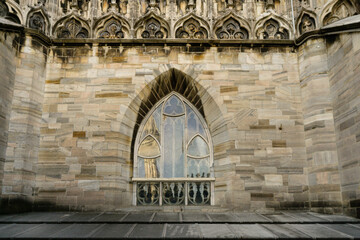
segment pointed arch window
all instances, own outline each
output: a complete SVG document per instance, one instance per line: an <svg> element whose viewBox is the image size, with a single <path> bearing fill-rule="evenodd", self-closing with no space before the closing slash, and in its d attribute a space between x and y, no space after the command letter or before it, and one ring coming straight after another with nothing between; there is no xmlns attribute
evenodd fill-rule
<svg viewBox="0 0 360 240"><path fill-rule="evenodd" d="M212 202L211 194L214 180L213 175L213 167L212 148L210 136L206 123L200 113L185 99L179 94L172 92L155 106L147 115L143 121L136 138L134 160L134 203L138 205L185 205L192 204L196 205L209 204Z"/></svg>

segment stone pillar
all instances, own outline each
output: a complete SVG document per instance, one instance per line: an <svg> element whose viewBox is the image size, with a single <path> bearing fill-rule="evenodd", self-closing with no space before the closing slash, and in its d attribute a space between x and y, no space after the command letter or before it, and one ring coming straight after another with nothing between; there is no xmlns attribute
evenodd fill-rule
<svg viewBox="0 0 360 240"><path fill-rule="evenodd" d="M338 160L336 146L336 138L334 124L334 116L330 92L327 58L327 47L324 39L317 39L308 41L299 48L299 61L300 81L302 92L302 97L304 118L305 140L308 165L309 197L311 210L329 212L340 212L342 204L338 166Z"/></svg>
<svg viewBox="0 0 360 240"><path fill-rule="evenodd" d="M352 34L343 34L333 39L328 39L327 43L328 49L328 55L329 77L331 94L334 111L335 128L340 174L343 203L346 213L355 216L360 217L360 128L360 70L360 33L354 33Z"/></svg>
<svg viewBox="0 0 360 240"><path fill-rule="evenodd" d="M10 120L4 172L4 177L2 191L3 209L9 211L18 211L29 210L31 207L34 193L38 154L40 131L40 127L42 115L43 92L45 76L46 49L38 42L30 36L26 36L24 40L24 44L21 48L16 68L13 98L12 97Z"/></svg>
<svg viewBox="0 0 360 240"><path fill-rule="evenodd" d="M11 104L13 96L14 86L16 67L16 57L18 46L19 46L17 34L13 33L6 33L0 32L0 70L1 74L0 83L0 189L2 189L3 175L6 152L8 137L8 131L11 108ZM0 201L0 209L2 209L2 201Z"/></svg>

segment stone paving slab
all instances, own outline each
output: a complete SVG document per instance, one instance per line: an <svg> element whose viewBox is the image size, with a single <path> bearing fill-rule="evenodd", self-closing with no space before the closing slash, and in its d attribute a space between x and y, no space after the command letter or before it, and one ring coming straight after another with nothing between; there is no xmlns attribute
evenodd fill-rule
<svg viewBox="0 0 360 240"><path fill-rule="evenodd" d="M317 239L320 238L335 238L339 239L344 238L352 238L351 236L335 230L326 226L318 224L291 224L292 227L312 237Z"/></svg>
<svg viewBox="0 0 360 240"><path fill-rule="evenodd" d="M97 217L98 217L103 214L101 213L75 213L63 219L62 218L62 222L89 222Z"/></svg>
<svg viewBox="0 0 360 240"><path fill-rule="evenodd" d="M227 224L199 224L200 231L203 238L234 238L238 237L228 226Z"/></svg>
<svg viewBox="0 0 360 240"><path fill-rule="evenodd" d="M177 222L181 222L181 218L180 213L162 213L158 212L160 213L156 213L152 221L152 222L165 223Z"/></svg>
<svg viewBox="0 0 360 240"><path fill-rule="evenodd" d="M307 239L311 239L312 237L292 227L291 225L287 224L260 224L279 238L296 238Z"/></svg>
<svg viewBox="0 0 360 240"><path fill-rule="evenodd" d="M195 223L169 224L154 224L138 223L130 224L119 223L107 224L82 223L70 224L0 224L0 239L6 239L10 238L17 239L40 238L55 239L104 239L137 238L202 238L208 239L219 238L265 238L269 239L288 238L300 238L304 239L308 238L315 239L323 238L340 239L355 239L360 238L360 228L351 224L254 224L207 224L203 223L199 224Z"/></svg>
<svg viewBox="0 0 360 240"><path fill-rule="evenodd" d="M39 224L9 224L9 225L2 228L1 229L0 234L0 238L11 238L19 235L29 230L34 229L37 227L39 227Z"/></svg>
<svg viewBox="0 0 360 240"><path fill-rule="evenodd" d="M317 217L308 213L304 212L283 212L283 214L294 218L298 220L300 222L305 222L303 223L310 222L329 222L329 221L323 218Z"/></svg>
<svg viewBox="0 0 360 240"><path fill-rule="evenodd" d="M207 222L211 222L211 220L206 213L194 213L190 212L192 213L182 213L182 218L183 222L200 222L202 223Z"/></svg>
<svg viewBox="0 0 360 240"><path fill-rule="evenodd" d="M271 220L259 214L253 213L234 213L234 215L238 218L238 222L243 223L264 223L271 222Z"/></svg>
<svg viewBox="0 0 360 240"><path fill-rule="evenodd" d="M355 238L360 238L360 228L358 228L349 224L325 224L323 225L327 227L343 233L351 236Z"/></svg>
<svg viewBox="0 0 360 240"><path fill-rule="evenodd" d="M239 220L234 214L228 213L208 213L209 218L210 216L211 222L222 223L226 223L239 222Z"/></svg>
<svg viewBox="0 0 360 240"><path fill-rule="evenodd" d="M145 212L147 213L128 213L130 214L126 215L124 219L122 219L122 222L132 223L132 222L136 223L143 222L150 222L153 218L155 214L156 213L149 212Z"/></svg>
<svg viewBox="0 0 360 240"><path fill-rule="evenodd" d="M262 226L258 224L229 224L230 229L239 237L244 238L278 238L277 236Z"/></svg>
<svg viewBox="0 0 360 240"><path fill-rule="evenodd" d="M68 227L72 225L73 224L41 224L37 227L30 230L26 231L19 235L16 236L19 238L45 238L55 234L56 233L68 228Z"/></svg>
<svg viewBox="0 0 360 240"><path fill-rule="evenodd" d="M269 219L274 223L289 223L300 222L297 218L287 215L281 214L283 213L280 213L276 214L268 214L264 215L265 217Z"/></svg>
<svg viewBox="0 0 360 240"><path fill-rule="evenodd" d="M63 228L62 230L51 235L49 236L52 238L59 238L63 239L76 238L87 238L94 234L100 227L104 227L100 224L73 224L68 227Z"/></svg>
<svg viewBox="0 0 360 240"><path fill-rule="evenodd" d="M200 233L198 224L167 224L166 232L165 237L168 238L199 238L201 237L201 233Z"/></svg>
<svg viewBox="0 0 360 240"><path fill-rule="evenodd" d="M38 212L13 215L0 215L0 239L13 238L17 239L36 238L43 238L66 239L70 238L87 239L145 238L158 238L162 237L171 238L339 238L360 238L360 224L359 219L338 215L331 215L303 212L286 212L262 215L254 213L234 213L174 212L131 212L81 213L63 212L43 213Z"/></svg>
<svg viewBox="0 0 360 240"><path fill-rule="evenodd" d="M135 224L106 224L95 232L91 237L94 238L110 239L113 238L124 238L129 234L132 232L135 227Z"/></svg>
<svg viewBox="0 0 360 240"><path fill-rule="evenodd" d="M147 238L152 238L157 239L162 238L165 233L164 230L166 228L165 224L137 224L131 233L130 232L129 238L138 238L142 239Z"/></svg>
<svg viewBox="0 0 360 240"><path fill-rule="evenodd" d="M127 214L125 213L105 213L98 216L91 220L91 222L120 222L124 219Z"/></svg>

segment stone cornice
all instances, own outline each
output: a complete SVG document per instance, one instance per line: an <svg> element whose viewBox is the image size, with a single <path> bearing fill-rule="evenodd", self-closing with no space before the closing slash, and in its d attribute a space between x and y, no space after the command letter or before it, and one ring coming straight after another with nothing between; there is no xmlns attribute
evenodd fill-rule
<svg viewBox="0 0 360 240"><path fill-rule="evenodd" d="M294 40L229 40L207 39L200 40L196 39L173 39L169 38L165 39L95 39L89 38L67 39L63 39L51 38L47 36L40 31L24 27L24 26L7 21L0 21L0 30L7 32L12 32L30 36L40 41L45 46L76 46L87 45L132 46L181 46L192 47L196 46L209 47L286 47L296 47L300 46L310 39L325 37L329 35L340 34L350 32L360 32L360 21L355 21L344 24L334 24L334 26L327 26L313 31L307 32Z"/></svg>

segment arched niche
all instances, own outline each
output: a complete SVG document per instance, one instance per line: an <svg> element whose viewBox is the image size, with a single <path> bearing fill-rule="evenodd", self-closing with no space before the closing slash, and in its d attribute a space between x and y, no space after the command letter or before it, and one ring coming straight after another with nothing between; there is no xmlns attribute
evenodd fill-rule
<svg viewBox="0 0 360 240"><path fill-rule="evenodd" d="M325 26L342 19L355 15L359 11L353 2L354 1L348 0L333 0L326 5L320 15L320 19L322 26Z"/></svg>
<svg viewBox="0 0 360 240"><path fill-rule="evenodd" d="M40 8L35 8L30 11L27 16L27 26L30 28L35 29L45 34L49 34L50 32L50 22L48 17L43 8L44 7L38 7Z"/></svg>
<svg viewBox="0 0 360 240"><path fill-rule="evenodd" d="M286 20L281 17L276 15L272 13L258 20L255 26L254 32L257 39L273 39L278 40L291 39L293 36L292 28L291 27Z"/></svg>
<svg viewBox="0 0 360 240"><path fill-rule="evenodd" d="M170 28L166 20L152 12L150 12L142 18L136 22L134 26L135 32L135 37L137 38L152 39L156 38L157 39L163 39L167 38L171 35Z"/></svg>
<svg viewBox="0 0 360 240"><path fill-rule="evenodd" d="M218 39L251 39L252 37L250 25L246 20L240 17L235 15L232 12L228 15L223 17L216 22L213 29L214 29L214 37Z"/></svg>
<svg viewBox="0 0 360 240"><path fill-rule="evenodd" d="M60 38L90 38L91 36L91 29L87 22L83 19L75 14L71 14L62 18L54 25L53 29L53 33L55 37Z"/></svg>
<svg viewBox="0 0 360 240"><path fill-rule="evenodd" d="M113 13L112 13L103 17L97 21L95 22L94 33L94 37L99 38L107 38L111 39L126 38L130 38L130 26L129 24L124 18Z"/></svg>
<svg viewBox="0 0 360 240"><path fill-rule="evenodd" d="M208 38L210 34L209 35L210 28L206 21L198 17L195 14L191 13L178 20L174 27L175 31L175 38L187 38L200 39L204 39Z"/></svg>

